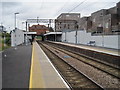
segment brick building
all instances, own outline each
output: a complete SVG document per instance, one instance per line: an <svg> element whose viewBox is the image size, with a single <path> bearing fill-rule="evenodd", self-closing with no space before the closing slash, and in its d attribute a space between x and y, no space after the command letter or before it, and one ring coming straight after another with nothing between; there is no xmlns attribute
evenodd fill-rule
<svg viewBox="0 0 120 90"><path fill-rule="evenodd" d="M106 9L101 9L103 10L100 10L91 14L92 28L92 32L103 32L104 22L103 23L104 19L104 16L107 14Z"/></svg>
<svg viewBox="0 0 120 90"><path fill-rule="evenodd" d="M79 19L78 24L78 29L81 30L86 30L87 32L91 32L92 24L91 17L83 17Z"/></svg>
<svg viewBox="0 0 120 90"><path fill-rule="evenodd" d="M118 22L118 28L120 32L120 2L118 3L117 4L117 12L119 20L118 18L119 21Z"/></svg>
<svg viewBox="0 0 120 90"><path fill-rule="evenodd" d="M37 35L41 35L47 33L45 32L49 32L49 28L44 25L38 25L40 24L36 25L31 25L33 26L29 27L29 31L32 32L37 32Z"/></svg>
<svg viewBox="0 0 120 90"><path fill-rule="evenodd" d="M60 16L59 15L55 21L55 25L56 31L63 31L61 30L66 29L73 30L78 29L78 23L77 25L79 18L80 20L80 13L62 13Z"/></svg>
<svg viewBox="0 0 120 90"><path fill-rule="evenodd" d="M98 11L91 14L92 28L92 32L94 32L106 34L113 34L120 31L120 2L118 2L115 7L113 7L109 9L103 9Z"/></svg>
<svg viewBox="0 0 120 90"><path fill-rule="evenodd" d="M55 21L55 27L56 31L69 30L78 30L76 29L82 30L86 30L88 32L92 32L93 35L94 33L97 34L119 34L120 30L120 2L118 2L115 7L114 7L107 9L103 9L95 12L91 14L92 15L88 17L84 17L80 18L80 14L78 13L63 13L57 17L57 19Z"/></svg>

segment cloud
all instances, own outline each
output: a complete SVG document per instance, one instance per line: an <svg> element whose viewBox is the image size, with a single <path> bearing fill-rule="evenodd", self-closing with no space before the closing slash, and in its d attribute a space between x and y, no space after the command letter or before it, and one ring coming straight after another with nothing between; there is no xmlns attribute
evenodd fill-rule
<svg viewBox="0 0 120 90"><path fill-rule="evenodd" d="M66 2L68 0L2 0L2 2L43 2L41 1L48 2ZM115 1L111 0L86 0L86 2L118 2L120 0L113 0ZM85 0L83 0L69 0L69 2L81 2Z"/></svg>

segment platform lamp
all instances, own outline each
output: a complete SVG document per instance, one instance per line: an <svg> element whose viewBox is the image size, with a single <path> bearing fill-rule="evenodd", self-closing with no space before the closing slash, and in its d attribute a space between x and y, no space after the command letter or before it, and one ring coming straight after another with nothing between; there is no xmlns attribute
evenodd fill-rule
<svg viewBox="0 0 120 90"><path fill-rule="evenodd" d="M14 13L15 15L15 29L17 29L16 24L16 15L20 13L18 12Z"/></svg>

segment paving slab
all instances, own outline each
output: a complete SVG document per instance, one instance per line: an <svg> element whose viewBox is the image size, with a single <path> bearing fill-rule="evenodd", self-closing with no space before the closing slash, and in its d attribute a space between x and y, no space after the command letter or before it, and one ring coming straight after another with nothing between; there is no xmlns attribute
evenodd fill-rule
<svg viewBox="0 0 120 90"><path fill-rule="evenodd" d="M63 79L56 69L55 68L49 59L41 48L37 43L38 42L34 42L33 45L32 61L31 70L30 86L30 88L46 88L51 89L49 88L57 89L58 89L58 88L62 90L63 89L64 89L68 90L69 86L67 84Z"/></svg>
<svg viewBox="0 0 120 90"><path fill-rule="evenodd" d="M32 47L31 45L20 45L22 46L18 46L11 48L8 49L3 52L2 53L2 88L29 88L29 84L30 72L31 61Z"/></svg>

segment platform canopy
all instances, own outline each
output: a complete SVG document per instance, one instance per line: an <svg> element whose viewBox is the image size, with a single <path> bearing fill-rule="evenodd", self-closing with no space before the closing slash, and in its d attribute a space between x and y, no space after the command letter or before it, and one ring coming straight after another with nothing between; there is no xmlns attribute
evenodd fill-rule
<svg viewBox="0 0 120 90"><path fill-rule="evenodd" d="M38 33L34 32L24 32L24 34L28 34L32 35L32 34L36 35Z"/></svg>
<svg viewBox="0 0 120 90"><path fill-rule="evenodd" d="M62 32L50 32L43 35L45 36L49 35L53 35L58 34L56 35L61 34L62 34Z"/></svg>

